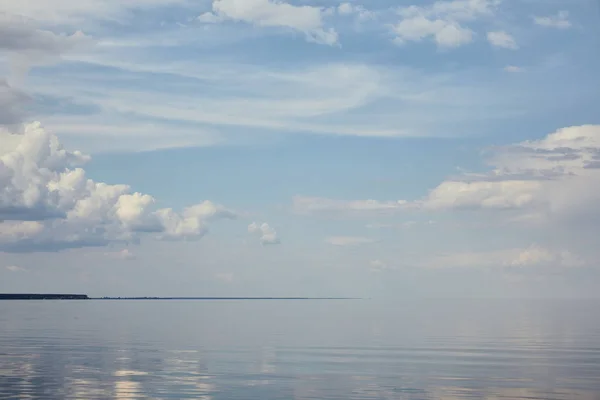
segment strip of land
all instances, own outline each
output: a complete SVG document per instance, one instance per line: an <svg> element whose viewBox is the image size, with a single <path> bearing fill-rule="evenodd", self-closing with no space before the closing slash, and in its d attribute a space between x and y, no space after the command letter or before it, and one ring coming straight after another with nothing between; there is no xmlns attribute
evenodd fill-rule
<svg viewBox="0 0 600 400"><path fill-rule="evenodd" d="M0 293L0 300L87 300L90 298L84 294L16 294L4 294Z"/></svg>
<svg viewBox="0 0 600 400"><path fill-rule="evenodd" d="M92 298L92 300L343 300L358 299L356 298L326 297L102 297L100 298Z"/></svg>
<svg viewBox="0 0 600 400"><path fill-rule="evenodd" d="M4 294L0 293L0 300L206 300L210 301L231 300L350 300L359 298L329 297L105 297L91 298L84 294L9 294Z"/></svg>

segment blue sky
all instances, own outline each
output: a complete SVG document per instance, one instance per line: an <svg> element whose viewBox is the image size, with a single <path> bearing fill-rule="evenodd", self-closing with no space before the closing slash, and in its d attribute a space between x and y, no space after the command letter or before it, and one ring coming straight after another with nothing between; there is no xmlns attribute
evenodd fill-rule
<svg viewBox="0 0 600 400"><path fill-rule="evenodd" d="M597 296L599 283L597 265L597 162L600 152L599 90L600 6L597 1L480 0L408 1L136 0L128 3L61 0L18 2L0 0L0 109L0 272L0 291L81 291L93 294L204 295L489 296Z"/></svg>

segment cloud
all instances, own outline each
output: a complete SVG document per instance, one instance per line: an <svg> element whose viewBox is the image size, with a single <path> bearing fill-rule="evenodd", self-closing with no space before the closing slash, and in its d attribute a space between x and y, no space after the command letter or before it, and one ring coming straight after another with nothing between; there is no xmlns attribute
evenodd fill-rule
<svg viewBox="0 0 600 400"><path fill-rule="evenodd" d="M569 15L568 11L561 11L555 16L534 16L533 19L535 24L540 26L553 28L560 29L567 29L571 27L571 23L568 19Z"/></svg>
<svg viewBox="0 0 600 400"><path fill-rule="evenodd" d="M388 264L380 260L373 260L369 262L369 268L371 272L378 273L391 269L388 265Z"/></svg>
<svg viewBox="0 0 600 400"><path fill-rule="evenodd" d="M340 5L339 3L337 10L339 14L344 15L349 15L355 12L355 10L356 6L350 3L341 3Z"/></svg>
<svg viewBox="0 0 600 400"><path fill-rule="evenodd" d="M600 125L584 125L562 128L541 139L525 141L511 145L488 149L487 164L491 167L490 171L475 174L465 173L442 182L421 199L410 201L404 200L390 201L368 200L338 200L316 197L294 196L293 208L296 213L303 214L333 213L360 214L413 211L470 211L483 210L491 212L509 212L510 221L526 223L568 223L578 226L600 223L600 211L597 206L600 200L600 164Z"/></svg>
<svg viewBox="0 0 600 400"><path fill-rule="evenodd" d="M64 26L69 25L80 25L91 20L106 20L123 22L123 18L131 15L127 13L133 10L137 11L150 8L155 9L161 7L166 7L174 5L185 5L190 0L105 0L101 1L89 0L54 0L50 1L42 0L19 1L9 0L0 0L0 8L3 12L21 16L34 21L42 22L46 25Z"/></svg>
<svg viewBox="0 0 600 400"><path fill-rule="evenodd" d="M595 207L600 198L600 191L594 189L600 182L600 171L588 168L600 157L600 125L584 125L563 128L539 140L526 141L509 146L493 149L488 162L493 168L490 172L476 175L464 175L461 180L448 180L433 189L427 197L419 203L420 207L427 209L509 209L536 211L544 214L548 217L569 217L598 214Z"/></svg>
<svg viewBox="0 0 600 400"><path fill-rule="evenodd" d="M541 188L541 184L535 181L507 180L503 181L482 181L474 182L452 181L444 182L430 192L426 200L422 202L422 207L428 209L473 209L477 208L498 209L506 209L526 207L532 205L536 201L533 193L537 191Z"/></svg>
<svg viewBox="0 0 600 400"><path fill-rule="evenodd" d="M587 262L567 250L549 249L535 244L525 248L516 248L493 251L455 253L439 255L430 258L420 263L420 266L434 268L507 268L514 269L537 268L572 268L585 266Z"/></svg>
<svg viewBox="0 0 600 400"><path fill-rule="evenodd" d="M326 237L325 242L331 245L344 247L349 246L355 246L374 243L377 241L370 238L363 237L347 236L336 236L332 237Z"/></svg>
<svg viewBox="0 0 600 400"><path fill-rule="evenodd" d="M280 240L278 236L276 231L266 223L259 224L253 221L248 227L248 232L252 234L256 234L260 236L260 240L261 244L266 245L271 245L280 244Z"/></svg>
<svg viewBox="0 0 600 400"><path fill-rule="evenodd" d="M5 269L11 272L27 272L27 269L14 265L8 265L10 266L6 266Z"/></svg>
<svg viewBox="0 0 600 400"><path fill-rule="evenodd" d="M512 73L516 73L523 72L524 70L524 68L516 66L511 65L507 65L509 66L504 67L504 71Z"/></svg>
<svg viewBox="0 0 600 400"><path fill-rule="evenodd" d="M90 38L84 35L80 30L70 35L64 34L60 35L47 30L39 29L32 21L0 12L0 55L6 53L10 71L10 79L0 78L0 124L15 129L15 125L21 123L26 116L25 105L32 98L21 90L15 87L15 83L21 83L31 66L44 64L54 61L67 52L91 42Z"/></svg>
<svg viewBox="0 0 600 400"><path fill-rule="evenodd" d="M397 11L402 19L391 28L395 35L394 42L398 44L404 44L408 42L417 42L427 39L433 39L440 48L454 48L472 42L475 34L470 28L462 25L466 22L471 21L483 16L490 16L499 2L494 0L455 0L453 1L438 1L429 6L412 6L399 8Z"/></svg>
<svg viewBox="0 0 600 400"><path fill-rule="evenodd" d="M472 41L474 34L470 29L464 28L454 22L439 20L431 20L421 16L405 19L392 28L396 36L393 42L400 45L410 41L420 41L429 37L433 37L438 46L447 48L458 47Z"/></svg>
<svg viewBox="0 0 600 400"><path fill-rule="evenodd" d="M136 257L134 253L130 250L126 248L116 252L109 252L105 253L105 256L109 258L120 260L134 260Z"/></svg>
<svg viewBox="0 0 600 400"><path fill-rule="evenodd" d="M215 23L219 23L225 21L225 18L221 16L213 14L212 12L206 12L197 17L197 20L203 23L208 23L206 24Z"/></svg>
<svg viewBox="0 0 600 400"><path fill-rule="evenodd" d="M13 125L21 122L25 115L24 106L30 99L28 95L22 91L11 86L4 80L0 79L0 125Z"/></svg>
<svg viewBox="0 0 600 400"><path fill-rule="evenodd" d="M213 0L212 7L212 13L204 13L199 17L199 21L214 23L227 20L240 21L263 27L280 27L289 28L304 33L307 40L321 44L332 45L336 44L338 40L337 32L333 28L325 29L323 25L324 8L305 5L297 6L278 0Z"/></svg>
<svg viewBox="0 0 600 400"><path fill-rule="evenodd" d="M352 15L356 15L359 20L373 19L376 16L375 13L366 9L361 5L357 5L345 2L338 5L337 10L338 14L343 16Z"/></svg>
<svg viewBox="0 0 600 400"><path fill-rule="evenodd" d="M82 166L91 158L77 151L68 151L62 147L57 137L43 129L39 123L24 125L23 134L0 133L0 248L9 251L48 251L76 247L103 246L112 242L123 243L136 242L141 234L152 233L163 239L188 239L202 237L207 231L209 221L225 218L235 218L236 214L222 206L207 201L185 208L181 213L169 208L155 209L153 196L132 191L128 185L113 185L88 179Z"/></svg>
<svg viewBox="0 0 600 400"><path fill-rule="evenodd" d="M388 201L384 202L376 200L339 200L317 197L294 196L293 201L293 208L296 213L303 214L326 212L358 213L365 212L389 212L405 208L409 204L405 201Z"/></svg>
<svg viewBox="0 0 600 400"><path fill-rule="evenodd" d="M91 43L91 39L85 35L81 31L77 31L69 35L63 34L57 34L51 31L37 28L32 21L6 14L0 14L0 50L9 54L11 66L16 73L21 75L25 73L30 66L44 63L54 60L61 55L78 47L82 47Z"/></svg>
<svg viewBox="0 0 600 400"><path fill-rule="evenodd" d="M506 32L502 31L493 31L487 33L487 38L490 43L494 46L514 50L518 49L518 46L515 40L511 35Z"/></svg>
<svg viewBox="0 0 600 400"><path fill-rule="evenodd" d="M385 98L389 89L383 84L388 72L372 66L348 63L333 63L288 69L267 69L245 64L192 66L163 63L159 66L141 62L135 65L103 60L95 60L101 65L125 69L113 72L126 81L131 72L145 74L172 74L171 79L161 79L162 90L158 94L154 85L146 85L132 89L121 87L107 87L104 82L92 84L99 77L93 74L66 80L61 85L61 93L103 111L99 116L61 116L51 117L58 127L68 128L70 137L82 134L74 130L78 127L96 123L89 135L105 147L113 130L119 129L132 136L144 136L148 141L137 140L137 147L156 141L185 145L210 144L219 143L220 130L250 129L271 130L283 135L289 132L307 132L338 135L391 137L408 135L406 131L391 122L373 125L372 120L352 123L340 116L351 110L358 110ZM54 97L58 95L55 80L42 84L36 83L36 93ZM178 122L174 129L175 136L162 134L161 128L170 130L174 121ZM189 90L181 91L181 80L185 80ZM88 62L88 57L74 56L78 60ZM68 121L74 121L75 128L69 127ZM183 127L187 128L188 136L183 136ZM113 141L112 146L119 146L120 141ZM206 85L214 89L206 93Z"/></svg>

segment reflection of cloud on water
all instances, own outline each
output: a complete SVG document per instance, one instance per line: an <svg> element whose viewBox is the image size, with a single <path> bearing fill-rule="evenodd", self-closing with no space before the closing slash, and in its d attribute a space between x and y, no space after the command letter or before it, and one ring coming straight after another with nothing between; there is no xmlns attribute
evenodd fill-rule
<svg viewBox="0 0 600 400"><path fill-rule="evenodd" d="M138 399L142 394L141 386L140 383L128 380L119 380L115 382L114 393L114 400L127 400Z"/></svg>
<svg viewBox="0 0 600 400"><path fill-rule="evenodd" d="M579 400L598 400L598 394L592 391L551 389L544 390L528 388L498 388L472 389L456 387L442 387L433 389L430 393L431 398L442 400L460 400L469 399L492 400L521 399L544 400L550 399Z"/></svg>
<svg viewBox="0 0 600 400"><path fill-rule="evenodd" d="M579 326L570 331L554 329L555 338L547 336L542 328L555 322L552 316L539 316L519 311L511 322L505 322L512 330L493 335L490 331L495 325L465 319L466 314L460 314L456 324L416 343L397 340L401 345L374 346L372 342L362 347L349 345L337 347L299 346L247 346L168 351L163 349L170 343L142 343L135 337L120 341L101 341L95 337L72 339L45 338L41 335L25 338L0 336L0 399L60 400L64 399L109 400L188 398L204 400L224 400L237 398L314 400L327 398L397 400L519 399L598 400L596 379L600 372L600 352L582 342ZM384 322L379 327L384 345L393 332ZM577 349L572 345L571 334L577 339Z"/></svg>
<svg viewBox="0 0 600 400"><path fill-rule="evenodd" d="M167 393L185 393L186 396L194 396L193 398L201 400L211 400L218 391L216 383L214 381L214 377L208 374L201 353L196 350L177 350L169 352L170 356L164 360L165 364L163 370L157 377L161 378L162 385L161 390Z"/></svg>
<svg viewBox="0 0 600 400"><path fill-rule="evenodd" d="M262 374L271 374L275 373L276 369L275 365L276 357L276 352L274 348L270 347L263 347L261 354L261 359L259 372Z"/></svg>
<svg viewBox="0 0 600 400"><path fill-rule="evenodd" d="M129 370L116 370L113 374L117 379L114 385L114 400L130 400L139 398L143 393L141 382L134 381L135 377L145 376L149 374L145 371Z"/></svg>
<svg viewBox="0 0 600 400"><path fill-rule="evenodd" d="M148 375L148 373L143 371L125 370L119 370L114 373L114 376L118 377L137 376L143 376Z"/></svg>

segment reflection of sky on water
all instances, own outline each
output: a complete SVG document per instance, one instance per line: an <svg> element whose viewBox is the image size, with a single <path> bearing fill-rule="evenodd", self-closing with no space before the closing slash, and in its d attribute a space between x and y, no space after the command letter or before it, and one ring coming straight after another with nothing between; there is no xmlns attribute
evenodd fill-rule
<svg viewBox="0 0 600 400"><path fill-rule="evenodd" d="M254 326L249 334L236 324L236 309L229 309L226 323L219 314L207 314L210 304L197 313L201 323L170 318L171 325L190 332L178 331L165 335L164 327L153 330L154 316L146 324L143 317L128 325L129 315L113 307L114 324L100 327L84 320L64 328L53 319L53 303L44 304L40 310L30 307L20 310L14 306L2 304L0 312L0 399L202 399L206 400L239 399L440 399L444 400L473 399L570 399L597 400L600 392L600 321L590 322L595 313L564 307L558 310L503 308L468 310L457 308L451 311L445 306L428 311L433 320L395 309L375 309L362 319L360 309L353 314L330 311L331 321L316 313L314 320L287 318L285 324ZM208 335L221 332L227 323L232 327L225 339ZM270 314L256 304L255 316ZM310 331L301 330L305 322L313 325ZM215 323L211 329L203 326L212 319ZM243 305L239 311L245 315L250 311ZM20 320L24 309L29 317ZM316 335L315 324L319 325L321 332ZM559 319L570 325L561 327ZM348 320L352 316L355 328ZM10 318L11 324L2 324Z"/></svg>

